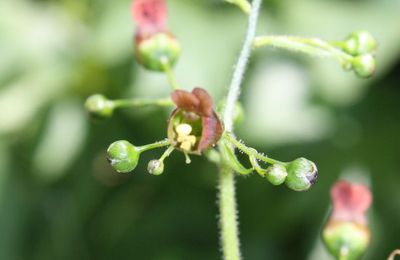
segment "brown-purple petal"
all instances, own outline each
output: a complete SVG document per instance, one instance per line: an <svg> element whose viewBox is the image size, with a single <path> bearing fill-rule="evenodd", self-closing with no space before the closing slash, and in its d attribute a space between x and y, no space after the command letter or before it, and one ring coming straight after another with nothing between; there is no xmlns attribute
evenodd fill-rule
<svg viewBox="0 0 400 260"><path fill-rule="evenodd" d="M201 115L206 116L212 116L213 110L213 102L211 97L206 90L203 89L199 87L197 87L192 90L192 93L197 97L200 102L199 106L198 107L198 111Z"/></svg>
<svg viewBox="0 0 400 260"><path fill-rule="evenodd" d="M201 138L197 147L197 151L201 152L211 147L218 142L222 134L222 126L220 121L216 114L212 110L212 112L211 116L203 116L202 119L202 134Z"/></svg>
<svg viewBox="0 0 400 260"><path fill-rule="evenodd" d="M198 98L193 94L184 90L176 90L171 93L171 98L178 108L180 108L186 110L197 112L200 102Z"/></svg>

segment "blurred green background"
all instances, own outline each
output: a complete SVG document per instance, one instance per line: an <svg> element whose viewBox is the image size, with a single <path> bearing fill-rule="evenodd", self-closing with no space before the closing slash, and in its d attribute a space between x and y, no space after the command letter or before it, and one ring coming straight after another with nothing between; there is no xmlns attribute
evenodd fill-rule
<svg viewBox="0 0 400 260"><path fill-rule="evenodd" d="M114 117L102 122L92 122L82 108L86 97L95 93L102 93L111 98L140 97L165 97L169 91L165 75L145 71L134 61L132 41L134 25L130 17L130 0L2 0L0 4L0 259L153 259L157 260L182 259L219 259L216 194L217 168L202 157L193 157L192 165L186 165L181 154L175 153L167 160L165 173L157 178L146 173L146 162L161 155L162 149L144 154L138 167L131 175L115 174L105 160L105 150L110 143L119 139L126 139L139 146L166 137L166 119L170 111L156 108L118 110ZM366 29L374 34L379 42L377 75L369 80L358 79L352 72L344 72L335 61L311 58L268 48L254 51L244 85L242 100L247 118L237 129L237 134L250 145L280 160L290 160L303 155L318 164L320 179L309 192L297 193L283 187L274 187L256 175L246 178L237 177L237 187L243 255L245 259L330 259L319 242L321 229L330 207L329 189L338 178L344 177L369 183L375 197L370 216L373 239L365 259L385 259L393 249L400 247L400 85L400 0L265 0L259 24L259 34L291 34L337 40L344 38L351 31ZM200 1L170 0L169 4L169 26L183 46L183 51L175 69L179 83L189 90L196 86L203 86L217 99L222 98L226 92L246 27L246 17L234 6L215 0Z"/></svg>

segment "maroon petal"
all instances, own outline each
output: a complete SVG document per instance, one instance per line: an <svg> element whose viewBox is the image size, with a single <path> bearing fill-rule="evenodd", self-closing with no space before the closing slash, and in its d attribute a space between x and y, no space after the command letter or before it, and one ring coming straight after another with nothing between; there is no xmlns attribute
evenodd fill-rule
<svg viewBox="0 0 400 260"><path fill-rule="evenodd" d="M197 97L200 102L198 109L201 115L208 116L212 116L213 110L213 102L211 97L207 92L207 91L201 88L197 87L192 90L192 93Z"/></svg>
<svg viewBox="0 0 400 260"><path fill-rule="evenodd" d="M202 119L202 133L201 138L197 147L197 151L201 153L203 151L215 145L221 137L223 131L221 122L220 121L216 114L212 111L210 116L203 116Z"/></svg>
<svg viewBox="0 0 400 260"><path fill-rule="evenodd" d="M198 98L193 94L189 92L182 90L176 90L171 93L171 98L178 108L179 108L190 111L197 112L200 102Z"/></svg>

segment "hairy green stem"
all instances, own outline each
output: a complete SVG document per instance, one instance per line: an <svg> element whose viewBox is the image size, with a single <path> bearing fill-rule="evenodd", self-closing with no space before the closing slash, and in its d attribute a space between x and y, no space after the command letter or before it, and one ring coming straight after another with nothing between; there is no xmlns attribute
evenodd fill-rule
<svg viewBox="0 0 400 260"><path fill-rule="evenodd" d="M353 56L350 55L338 48L329 43L317 38L308 38L293 36L272 36L260 36L255 38L253 45L255 48L263 46L271 46L297 52L300 52L314 56L333 57L337 59L342 63L350 62L353 60Z"/></svg>
<svg viewBox="0 0 400 260"><path fill-rule="evenodd" d="M241 259L239 236L237 218L235 191L234 173L229 166L221 162L219 177L219 205L220 217L219 221L221 230L220 235L223 257L226 260L237 260ZM224 126L227 131L232 132L233 126L234 106L239 97L240 92L240 88L246 68L255 35L258 16L261 4L261 0L253 0L252 5L251 12L249 17L246 38L239 56L233 75L229 89L224 112L223 117Z"/></svg>
<svg viewBox="0 0 400 260"><path fill-rule="evenodd" d="M124 99L114 100L110 101L114 109L115 108L130 107L145 106L149 106L153 105L158 106L172 106L174 105L170 98L154 99L148 99L136 98L134 99Z"/></svg>
<svg viewBox="0 0 400 260"><path fill-rule="evenodd" d="M173 152L175 148L173 146L169 146L167 150L163 153L159 160L162 161L166 160L164 159L166 158Z"/></svg>
<svg viewBox="0 0 400 260"><path fill-rule="evenodd" d="M244 144L236 139L232 134L225 132L224 132L223 136L231 143L239 149L241 150L249 156L252 156L257 159L271 164L277 164L286 165L289 163L282 162L269 157L259 153L253 148L248 147Z"/></svg>
<svg viewBox="0 0 400 260"><path fill-rule="evenodd" d="M170 143L171 142L167 139L164 139L164 140L149 144L138 147L137 148L142 152L157 148L163 147L169 145Z"/></svg>
<svg viewBox="0 0 400 260"><path fill-rule="evenodd" d="M241 259L239 236L237 218L236 202L235 185L234 175L231 169L227 164L221 167L219 175L219 207L220 213L219 217L220 229L220 235L223 257L223 259L228 260L237 260Z"/></svg>
<svg viewBox="0 0 400 260"><path fill-rule="evenodd" d="M176 79L170 64L169 60L165 57L161 58L161 60L163 67L164 71L167 76L169 83L173 91L174 90L179 88L179 87Z"/></svg>

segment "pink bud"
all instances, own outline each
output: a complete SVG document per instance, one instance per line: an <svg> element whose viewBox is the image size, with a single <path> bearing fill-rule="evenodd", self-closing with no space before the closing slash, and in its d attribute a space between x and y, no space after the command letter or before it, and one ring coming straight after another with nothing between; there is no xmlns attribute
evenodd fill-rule
<svg viewBox="0 0 400 260"><path fill-rule="evenodd" d="M141 38L145 38L148 36L158 32L162 32L166 30L167 10L165 0L134 0L131 8L132 16L133 20L138 24L137 31L137 35Z"/></svg>
<svg viewBox="0 0 400 260"><path fill-rule="evenodd" d="M331 190L331 196L333 204L333 210L331 218L332 220L347 221L351 221L362 224L366 224L367 220L365 215L372 201L371 193L367 187L361 184L350 183L346 181L338 181L335 185Z"/></svg>

